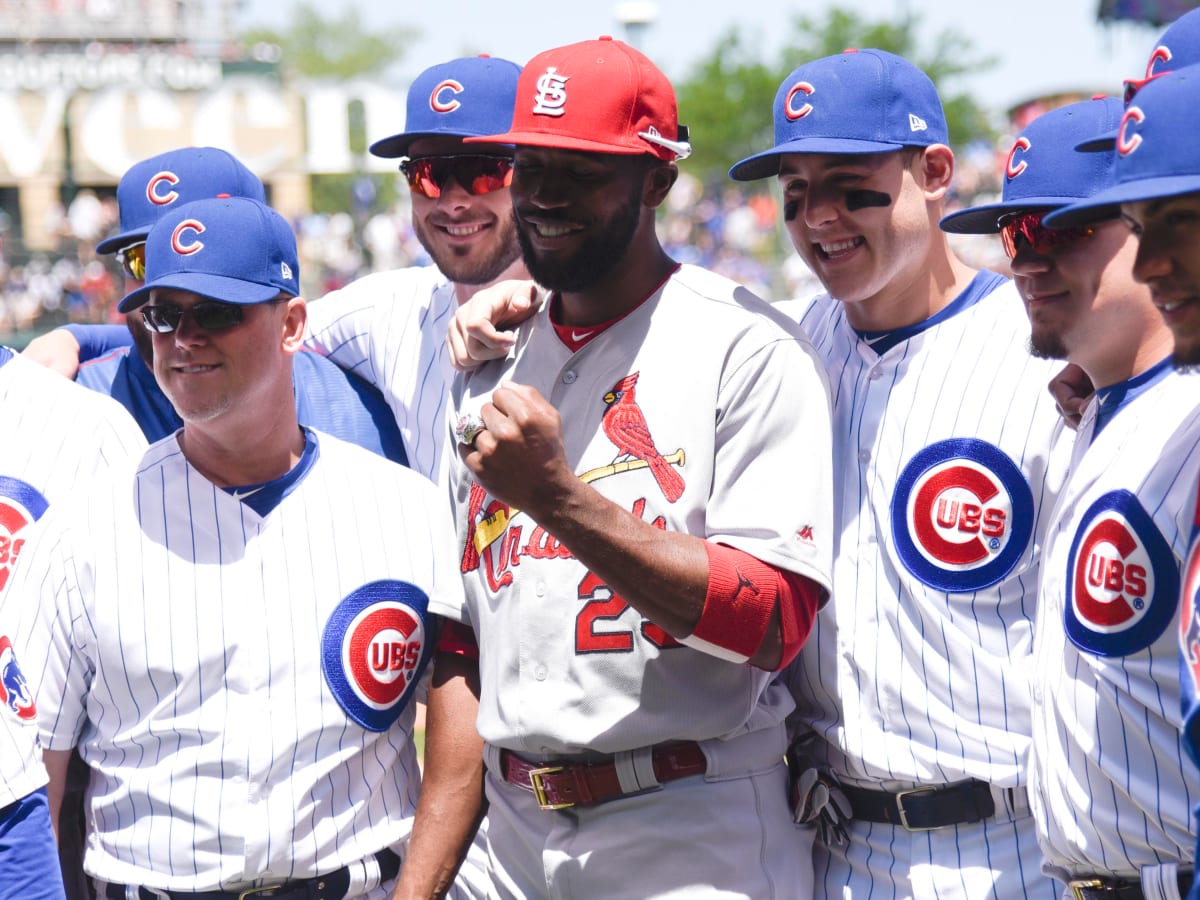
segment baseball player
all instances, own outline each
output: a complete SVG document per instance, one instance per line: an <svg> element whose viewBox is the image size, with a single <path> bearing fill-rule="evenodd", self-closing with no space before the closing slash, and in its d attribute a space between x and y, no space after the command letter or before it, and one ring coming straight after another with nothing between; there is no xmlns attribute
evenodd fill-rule
<svg viewBox="0 0 1200 900"><path fill-rule="evenodd" d="M502 897L806 897L811 878L807 833L796 830L785 801L784 717L792 702L774 674L799 648L828 585L831 472L826 385L809 344L764 302L719 276L669 259L655 235L654 213L678 176L675 161L690 152L669 81L642 53L604 37L539 53L522 71L511 130L481 141L516 144L512 198L524 259L534 278L554 292L543 310L523 326L513 353L457 382L454 399L466 443L452 473L466 602L431 607L472 628L455 630L438 655L430 699L427 778L399 896L424 896L453 866L448 850L476 816L482 735L493 881Z"/></svg>
<svg viewBox="0 0 1200 900"><path fill-rule="evenodd" d="M53 788L61 788L68 752L77 745L90 770L86 867L102 897L211 894L217 896L384 897L398 871L419 789L411 700L434 636L427 605L444 594L452 604L461 591L445 502L428 480L351 444L297 424L291 364L305 328L294 237L286 220L257 200L227 197L188 203L163 216L146 237L148 283L122 300L121 311L139 309L152 336L155 376L185 423L180 431L151 446L130 475L101 481L76 504L50 510L39 543L23 556L2 609L31 658L47 660L41 678L29 680Z"/></svg>
<svg viewBox="0 0 1200 900"><path fill-rule="evenodd" d="M1138 248L1133 267L1133 277L1147 286L1174 339L1173 363L1177 369L1189 370L1200 364L1200 322L1195 299L1200 282L1195 260L1200 241L1195 223L1200 220L1200 153L1189 136L1187 124L1200 98L1200 66L1192 66L1158 76L1138 90L1121 119L1115 144L1115 186L1047 216L1046 222L1057 228L1083 227L1118 211L1138 240ZM1200 499L1191 505L1192 523L1189 551L1183 568L1179 622L1185 745L1194 761L1200 761L1200 618L1196 613L1200 587ZM1195 486L1196 474L1194 466L1181 472ZM1188 900L1200 899L1200 886L1193 883ZM1186 799L1194 809L1198 801L1194 790Z"/></svg>
<svg viewBox="0 0 1200 900"><path fill-rule="evenodd" d="M943 219L942 229L962 233L1001 233L1032 325L1031 348L1036 355L1068 359L1082 368L1097 389L1082 415L1070 472L1047 529L1035 626L1030 791L1046 868L1082 900L1128 896L1179 899L1190 885L1194 854L1190 804L1200 798L1200 775L1183 751L1175 625L1181 570L1193 514L1195 473L1200 471L1200 396L1195 378L1175 373L1170 364L1172 336L1146 289L1131 277L1137 242L1125 224L1112 215L1091 225L1054 230L1041 222L1047 213L1112 186L1113 155L1075 151L1079 142L1116 127L1124 108L1117 98L1102 98L1062 107L1035 119L1018 137L1008 157L1002 202L965 210Z"/></svg>
<svg viewBox="0 0 1200 900"><path fill-rule="evenodd" d="M805 63L784 79L774 102L775 146L736 163L729 174L739 182L778 176L786 227L798 252L828 291L793 310L827 367L832 389L837 478L833 600L818 614L815 633L788 674L798 707L794 720L803 768L796 813L803 819L844 816L841 803L821 807L832 781L841 786L854 819L815 847L816 891L821 896L1017 898L1055 896L1056 888L1038 872L1036 833L1027 798L1025 765L1031 730L1028 672L1041 538L1066 459L1056 448L1058 417L1045 391L1053 365L1031 358L1025 346L1030 327L1011 283L991 272L975 272L954 257L937 225L955 168L942 107L931 80L908 61L887 52L859 49Z"/></svg>
<svg viewBox="0 0 1200 900"><path fill-rule="evenodd" d="M145 273L145 242L148 231L162 215L189 201L226 195L266 200L262 182L231 154L215 148L193 147L170 151L139 162L127 171L118 184L117 197L121 217L120 232L97 245L98 254L115 253L125 269L127 293L140 287ZM136 314L128 317L127 328L103 326L67 326L32 342L24 353L38 361L62 369L84 386L117 399L137 419L149 441L156 441L179 429L183 423L151 374L149 337ZM406 463L403 441L388 407L377 389L316 353L301 353L294 358L295 400L300 421L402 463ZM81 344L87 344L87 361L75 371ZM67 362L58 363L64 352Z"/></svg>
<svg viewBox="0 0 1200 900"><path fill-rule="evenodd" d="M0 598L8 591L15 562L34 545L38 523L48 508L67 503L95 477L132 462L147 446L136 425L116 403L95 397L0 346L0 430L11 438L0 445ZM27 652L16 637L11 616L0 616L0 732L0 884L6 896L29 898L60 898L64 896L46 793L47 774L42 763L35 722L37 708L30 687L42 659Z"/></svg>
<svg viewBox="0 0 1200 900"><path fill-rule="evenodd" d="M482 286L506 278L527 278L516 237L508 188L512 175L512 147L496 144L465 146L462 139L504 131L510 124L520 66L505 60L485 56L452 60L427 69L414 80L407 94L405 131L374 143L369 150L378 157L398 158L411 192L413 229L435 265L380 272L366 276L310 305L309 340L342 366L378 386L387 399L403 435L412 467L435 480L444 476L445 416L452 372L445 347L446 327L456 308Z"/></svg>

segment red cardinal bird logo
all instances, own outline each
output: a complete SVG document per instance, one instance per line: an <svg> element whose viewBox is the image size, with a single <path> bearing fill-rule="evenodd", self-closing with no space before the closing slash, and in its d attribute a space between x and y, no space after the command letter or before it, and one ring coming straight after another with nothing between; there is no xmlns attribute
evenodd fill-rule
<svg viewBox="0 0 1200 900"><path fill-rule="evenodd" d="M674 502L683 494L685 484L681 476L656 448L643 414L635 400L635 386L640 373L633 373L618 381L604 397L606 409L603 415L602 424L606 435L622 453L645 462L669 503Z"/></svg>

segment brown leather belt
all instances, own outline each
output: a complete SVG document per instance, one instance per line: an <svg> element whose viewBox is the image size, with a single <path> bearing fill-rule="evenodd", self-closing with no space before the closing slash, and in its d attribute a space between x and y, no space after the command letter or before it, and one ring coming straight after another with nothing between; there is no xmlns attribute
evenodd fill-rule
<svg viewBox="0 0 1200 900"><path fill-rule="evenodd" d="M541 810L565 809L575 806L591 806L645 791L639 790L626 791L621 785L616 763L611 757L596 762L563 764L559 765L528 761L507 750L500 752L501 776L508 783L533 793ZM706 773L707 761L698 743L693 741L654 746L651 757L655 776L660 783Z"/></svg>
<svg viewBox="0 0 1200 900"><path fill-rule="evenodd" d="M1068 895L1076 900L1144 900L1145 896L1139 880L1114 878L1109 876L1079 877L1068 882ZM1192 883L1192 871L1179 871L1177 878L1178 889L1181 897L1186 897Z"/></svg>

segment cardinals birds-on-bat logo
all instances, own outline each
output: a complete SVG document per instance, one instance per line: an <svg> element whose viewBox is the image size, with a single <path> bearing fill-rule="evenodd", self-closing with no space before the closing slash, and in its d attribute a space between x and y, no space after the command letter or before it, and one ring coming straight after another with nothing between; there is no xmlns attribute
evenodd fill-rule
<svg viewBox="0 0 1200 900"><path fill-rule="evenodd" d="M641 461L648 467L667 500L672 503L679 499L685 488L684 480L668 460L660 453L656 447L643 414L636 402L635 387L639 374L635 372L619 380L604 397L606 407L602 421L605 433L622 454Z"/></svg>

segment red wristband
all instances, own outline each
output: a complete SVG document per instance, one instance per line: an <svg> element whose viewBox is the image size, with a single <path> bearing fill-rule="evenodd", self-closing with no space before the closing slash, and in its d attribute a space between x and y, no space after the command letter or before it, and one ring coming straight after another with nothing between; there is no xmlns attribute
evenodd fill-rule
<svg viewBox="0 0 1200 900"><path fill-rule="evenodd" d="M441 634L436 648L438 653L447 653L469 659L479 660L479 649L474 630L468 625L449 619L444 619Z"/></svg>

